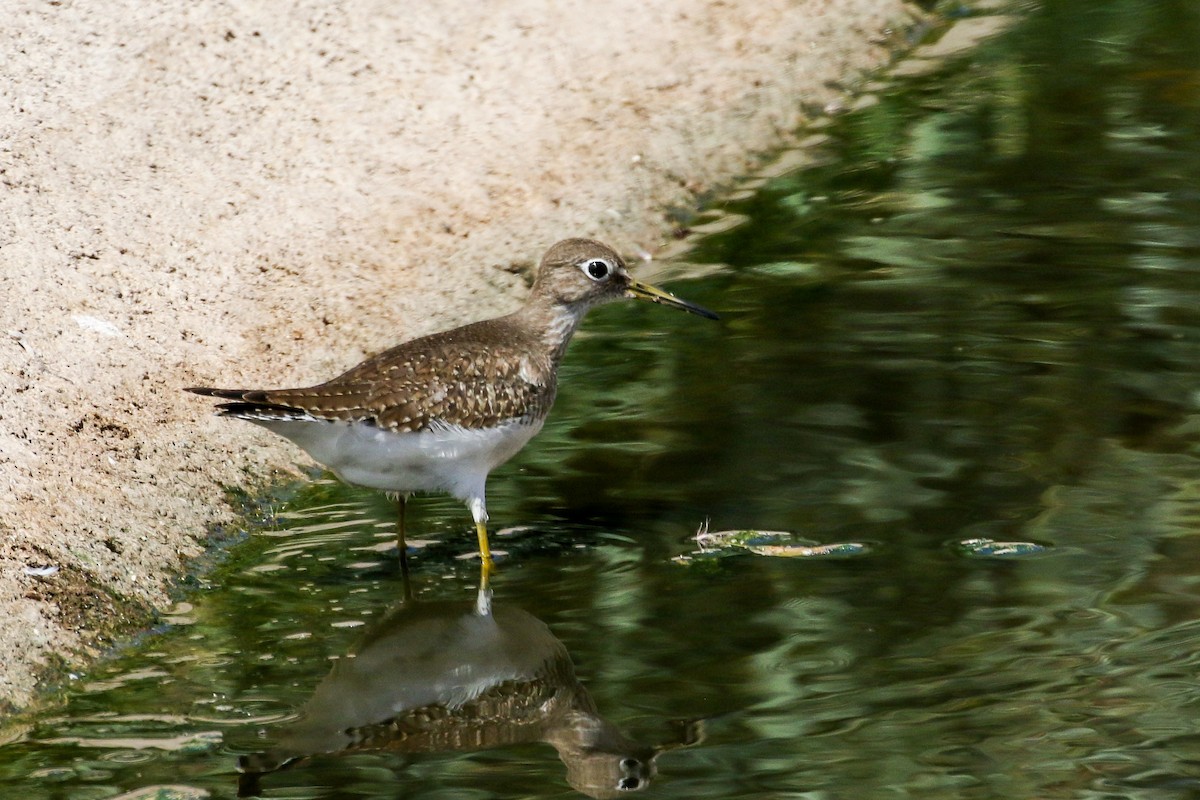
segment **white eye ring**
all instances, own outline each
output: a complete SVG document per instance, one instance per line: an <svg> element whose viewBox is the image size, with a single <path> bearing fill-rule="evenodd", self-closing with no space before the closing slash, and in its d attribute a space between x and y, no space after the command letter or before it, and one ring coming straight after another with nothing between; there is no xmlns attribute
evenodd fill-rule
<svg viewBox="0 0 1200 800"><path fill-rule="evenodd" d="M614 271L614 265L606 259L598 258L591 258L579 265L586 276L595 281L601 281L611 276Z"/></svg>

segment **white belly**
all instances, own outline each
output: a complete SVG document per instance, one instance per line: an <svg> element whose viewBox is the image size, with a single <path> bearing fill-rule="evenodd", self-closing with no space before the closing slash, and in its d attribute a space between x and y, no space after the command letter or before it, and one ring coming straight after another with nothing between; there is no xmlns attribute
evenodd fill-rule
<svg viewBox="0 0 1200 800"><path fill-rule="evenodd" d="M445 492L466 502L475 497L482 498L488 473L518 452L542 427L541 422L529 423L514 422L490 429L474 430L445 425L418 432L396 433L365 425L339 422L288 420L250 420L298 444L318 462L349 483L400 494L419 492Z"/></svg>

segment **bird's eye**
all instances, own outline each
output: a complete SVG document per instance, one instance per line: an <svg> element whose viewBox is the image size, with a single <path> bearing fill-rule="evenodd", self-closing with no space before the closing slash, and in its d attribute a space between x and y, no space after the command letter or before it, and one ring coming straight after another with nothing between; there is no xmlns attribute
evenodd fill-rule
<svg viewBox="0 0 1200 800"><path fill-rule="evenodd" d="M611 275L613 268L611 263L602 259L593 259L586 262L582 265L585 273L588 277L596 281L603 280Z"/></svg>

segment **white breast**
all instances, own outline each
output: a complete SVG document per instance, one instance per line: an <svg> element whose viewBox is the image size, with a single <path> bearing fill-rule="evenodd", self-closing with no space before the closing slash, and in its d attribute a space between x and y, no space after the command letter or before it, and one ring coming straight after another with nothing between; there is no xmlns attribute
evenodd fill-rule
<svg viewBox="0 0 1200 800"><path fill-rule="evenodd" d="M492 428L474 430L442 423L425 431L397 433L358 423L296 420L251 420L296 443L318 462L349 483L395 493L446 492L466 502L473 497L482 497L487 474L518 452L542 427L542 422L511 422Z"/></svg>

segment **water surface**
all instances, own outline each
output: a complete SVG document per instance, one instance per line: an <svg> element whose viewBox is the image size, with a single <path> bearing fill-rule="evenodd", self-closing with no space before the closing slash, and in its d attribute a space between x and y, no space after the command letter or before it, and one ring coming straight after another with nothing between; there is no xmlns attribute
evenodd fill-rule
<svg viewBox="0 0 1200 800"><path fill-rule="evenodd" d="M241 783L242 793L282 798L485 798L611 796L637 788L665 798L1197 797L1200 688L1200 187L1200 7L1191 2L1063 0L1029 8L1009 32L938 68L894 83L826 129L817 164L773 178L718 209L749 221L703 241L689 258L706 266L674 289L724 315L719 325L647 305L596 310L568 355L559 402L542 435L491 480L489 507L507 555L493 584L491 618L480 618L469 516L455 500L416 500L411 534L421 540L407 587L396 568L390 506L381 498L322 479L281 506L162 628L76 681L60 708L19 722L0 753L3 796L46 798L236 797L239 759L267 773ZM427 702L446 673L486 687L480 699L443 710ZM733 537L702 548L699 531L785 531L785 538ZM369 726L337 717L352 705L380 718ZM278 769L286 759L349 746Z"/></svg>

